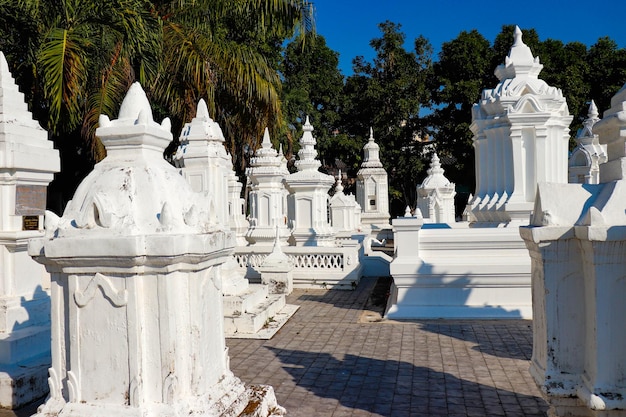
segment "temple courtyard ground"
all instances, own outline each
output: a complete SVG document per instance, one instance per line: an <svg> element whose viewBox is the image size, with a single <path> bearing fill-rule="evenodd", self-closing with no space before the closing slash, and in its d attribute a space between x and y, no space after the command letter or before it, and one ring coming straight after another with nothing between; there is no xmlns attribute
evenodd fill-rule
<svg viewBox="0 0 626 417"><path fill-rule="evenodd" d="M300 305L300 309L270 341L227 339L233 372L247 383L273 385L279 403L287 409L287 415L297 417L324 416L340 417L355 416L448 416L546 416L547 406L528 371L532 348L532 323L526 320L474 321L380 321L390 280L366 278L352 291L296 290L288 298L288 303Z"/></svg>
<svg viewBox="0 0 626 417"><path fill-rule="evenodd" d="M547 405L528 372L532 348L531 322L522 320L483 321L392 321L380 320L389 284L389 278L364 278L354 291L296 290L288 298L288 303L299 305L300 309L271 340L227 339L232 371L247 384L269 384L273 386L279 403L287 409L287 415L294 417L326 416L331 417L364 416L402 417L407 416L521 416L546 416ZM36 410L37 403L16 412L0 411L0 417L29 415Z"/></svg>

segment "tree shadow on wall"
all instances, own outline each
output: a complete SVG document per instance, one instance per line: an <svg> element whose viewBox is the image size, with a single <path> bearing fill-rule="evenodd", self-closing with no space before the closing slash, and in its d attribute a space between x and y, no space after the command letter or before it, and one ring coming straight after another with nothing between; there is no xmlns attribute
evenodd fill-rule
<svg viewBox="0 0 626 417"><path fill-rule="evenodd" d="M476 415L545 416L548 406L542 398L509 391L458 378L453 375L401 361L376 359L347 354L342 361L327 353L321 353L269 348L283 364L283 369L289 373L297 385L308 390L318 397L337 399L342 406L376 413L383 416L399 416L420 415L429 416Z"/></svg>

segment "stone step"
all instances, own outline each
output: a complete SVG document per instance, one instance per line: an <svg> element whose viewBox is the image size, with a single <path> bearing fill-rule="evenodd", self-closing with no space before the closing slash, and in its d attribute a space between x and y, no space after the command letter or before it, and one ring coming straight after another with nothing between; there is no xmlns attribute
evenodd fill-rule
<svg viewBox="0 0 626 417"><path fill-rule="evenodd" d="M224 315L224 328L226 337L231 337L231 335L239 333L248 334L254 334L270 323L275 315L286 305L285 295L270 295L263 301L247 311L237 315Z"/></svg>
<svg viewBox="0 0 626 417"><path fill-rule="evenodd" d="M10 333L4 333L0 334L0 364L13 364L28 360L34 357L39 356L46 352L50 351L50 326L31 326L23 329L16 330Z"/></svg>
<svg viewBox="0 0 626 417"><path fill-rule="evenodd" d="M223 298L223 308L225 316L236 316L250 311L258 305L264 302L268 295L268 287L264 285L249 285L246 291L237 295L225 295Z"/></svg>

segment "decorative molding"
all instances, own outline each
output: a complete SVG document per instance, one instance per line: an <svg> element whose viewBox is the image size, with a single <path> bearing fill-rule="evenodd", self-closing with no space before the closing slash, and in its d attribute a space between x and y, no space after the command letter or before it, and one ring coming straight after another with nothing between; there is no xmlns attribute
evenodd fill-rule
<svg viewBox="0 0 626 417"><path fill-rule="evenodd" d="M92 300L95 295L97 288L100 288L104 296L110 300L111 304L117 307L121 307L127 305L128 299L128 291L124 289L117 291L111 281L104 275L97 272L85 289L84 291L76 291L74 294L74 299L76 303L80 308L84 307Z"/></svg>
<svg viewBox="0 0 626 417"><path fill-rule="evenodd" d="M80 386L76 374L72 371L67 371L67 380L68 392L69 402L76 403L81 401L80 390Z"/></svg>

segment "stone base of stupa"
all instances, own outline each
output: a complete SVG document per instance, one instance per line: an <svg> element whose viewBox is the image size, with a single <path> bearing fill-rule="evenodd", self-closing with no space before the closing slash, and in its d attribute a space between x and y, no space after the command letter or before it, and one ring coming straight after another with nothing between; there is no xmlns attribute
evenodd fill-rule
<svg viewBox="0 0 626 417"><path fill-rule="evenodd" d="M8 365L4 364L0 364L2 371L0 371L0 408L16 409L24 405L46 396L48 392L47 377L50 364L50 357L49 353L22 363Z"/></svg>
<svg viewBox="0 0 626 417"><path fill-rule="evenodd" d="M467 225L446 229L423 229L419 231L419 241L415 256L404 259L394 259L389 268L394 279L386 318L393 319L532 319L531 272L531 260L516 227L471 229Z"/></svg>
<svg viewBox="0 0 626 417"><path fill-rule="evenodd" d="M95 417L142 417L146 416L161 417L213 416L226 417L274 417L283 416L287 413L284 408L278 405L273 388L267 385L244 385L240 379L231 374L224 377L211 393L202 397L192 397L170 402L150 402L145 398L141 404L125 405L76 401L77 402L66 402L60 397L48 399L38 410L37 416L82 417L86 416Z"/></svg>

